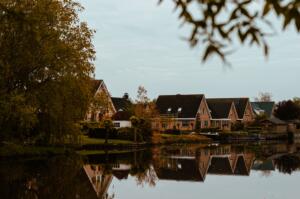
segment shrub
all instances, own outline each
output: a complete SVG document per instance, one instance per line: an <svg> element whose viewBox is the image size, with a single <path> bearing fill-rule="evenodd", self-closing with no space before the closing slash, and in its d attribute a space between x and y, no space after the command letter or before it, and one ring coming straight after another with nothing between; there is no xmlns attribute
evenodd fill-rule
<svg viewBox="0 0 300 199"><path fill-rule="evenodd" d="M231 130L234 131L240 131L245 129L243 128L245 128L243 123L239 122L234 123L231 127Z"/></svg>
<svg viewBox="0 0 300 199"><path fill-rule="evenodd" d="M219 130L219 128L204 128L199 131L201 132L218 132Z"/></svg>
<svg viewBox="0 0 300 199"><path fill-rule="evenodd" d="M166 134L180 135L181 133L181 131L177 129L168 129L163 132Z"/></svg>

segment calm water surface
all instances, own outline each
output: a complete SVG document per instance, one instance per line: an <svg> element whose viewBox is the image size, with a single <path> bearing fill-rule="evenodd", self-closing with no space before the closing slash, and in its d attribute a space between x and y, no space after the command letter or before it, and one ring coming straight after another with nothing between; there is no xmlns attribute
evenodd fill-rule
<svg viewBox="0 0 300 199"><path fill-rule="evenodd" d="M199 198L214 199L238 199L243 198L280 199L299 198L300 194L299 184L300 180L300 145L296 144L275 143L263 144L229 145L199 145L156 147L135 152L117 153L108 152L105 154L84 156L74 155L45 158L40 158L0 160L0 198L18 198L33 199L40 198L44 199L67 198L96 198L107 199L111 198L128 199L152 199L156 198L189 199Z"/></svg>

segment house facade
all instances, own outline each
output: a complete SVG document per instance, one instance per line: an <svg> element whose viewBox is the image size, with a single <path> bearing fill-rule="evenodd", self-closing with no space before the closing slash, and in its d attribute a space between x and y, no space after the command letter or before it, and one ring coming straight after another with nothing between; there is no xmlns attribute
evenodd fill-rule
<svg viewBox="0 0 300 199"><path fill-rule="evenodd" d="M105 84L103 80L99 80L94 79L90 81L92 82L91 83L92 95L93 93L95 99L98 99L102 102L98 103L101 104L96 106L96 102L92 103L89 108L85 118L85 120L90 121L96 121L96 122L100 121L105 118L110 118L117 112L113 104L111 97Z"/></svg>
<svg viewBox="0 0 300 199"><path fill-rule="evenodd" d="M237 110L238 116L238 120L247 125L249 123L253 122L255 118L251 104L249 98L233 98L233 101Z"/></svg>
<svg viewBox="0 0 300 199"><path fill-rule="evenodd" d="M261 120L261 124L263 128L263 130L265 130L269 132L276 133L287 133L288 131L288 123L285 122L273 116L270 116L272 117L266 119L262 121Z"/></svg>
<svg viewBox="0 0 300 199"><path fill-rule="evenodd" d="M160 95L156 102L156 107L159 113L159 117L153 119L152 123L152 127L157 130L162 131L170 130L191 131L197 128L210 128L210 115L207 103L204 95L200 94L190 95L184 95L178 94L176 95Z"/></svg>
<svg viewBox="0 0 300 199"><path fill-rule="evenodd" d="M228 101L219 99L208 98L210 99L207 99L207 103L211 114L211 127L226 131L230 131L233 124L235 124L238 118L238 115L234 104L232 101Z"/></svg>
<svg viewBox="0 0 300 199"><path fill-rule="evenodd" d="M129 96L126 92L123 97L113 97L111 98L115 109L117 111L112 117L113 123L115 128L120 128L129 127L133 126L131 124L130 118L132 115L129 110L132 106L132 104L130 100L129 101Z"/></svg>
<svg viewBox="0 0 300 199"><path fill-rule="evenodd" d="M245 98L214 98L216 100L222 101L225 103L233 103L234 105L238 116L237 121L240 122L244 123L246 125L254 121L255 117L249 98Z"/></svg>

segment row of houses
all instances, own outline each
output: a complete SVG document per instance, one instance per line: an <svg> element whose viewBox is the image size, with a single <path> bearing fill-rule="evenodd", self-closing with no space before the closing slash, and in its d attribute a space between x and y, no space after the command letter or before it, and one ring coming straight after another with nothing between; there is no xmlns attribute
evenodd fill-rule
<svg viewBox="0 0 300 199"><path fill-rule="evenodd" d="M196 129L206 129L213 128L225 131L230 131L234 125L239 124L246 126L252 123L257 116L264 115L265 117L261 124L268 130L276 132L287 132L289 127L287 123L278 119L274 116L275 102L250 102L249 97L231 98L206 98L204 94L178 94L174 95L159 95L156 101L156 107L158 114L156 117L152 118L152 128L159 131L175 130L186 131L192 131ZM112 118L116 128L121 127L130 127L131 125L129 119L131 115L128 112L128 108L134 104L130 101L128 94L125 93L123 97L111 97L103 80L93 80L93 91L95 95L104 94L107 98L107 105L105 109L93 110L89 110L85 120L92 121L100 121L104 118Z"/></svg>
<svg viewBox="0 0 300 199"><path fill-rule="evenodd" d="M194 129L215 128L222 130L230 130L233 125L238 122L247 124L253 121L255 117L249 98L206 98L204 94L185 95L177 94L175 95L160 95L156 101L156 105L160 115L154 122L154 128L159 130L172 129L177 129L189 131Z"/></svg>

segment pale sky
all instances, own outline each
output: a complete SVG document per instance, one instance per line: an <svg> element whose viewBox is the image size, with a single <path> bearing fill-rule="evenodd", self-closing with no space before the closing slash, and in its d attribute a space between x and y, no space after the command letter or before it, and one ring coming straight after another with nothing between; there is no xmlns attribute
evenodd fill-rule
<svg viewBox="0 0 300 199"><path fill-rule="evenodd" d="M217 56L202 64L201 59L202 51L198 48L191 49L186 41L180 38L189 36L187 29L179 27L180 23L177 18L177 13L173 12L173 5L170 0L166 0L162 5L158 6L156 0L78 0L86 8L81 15L81 19L87 22L91 28L95 29L96 33L93 41L97 52L97 58L95 62L96 70L96 78L104 80L112 96L122 96L124 92L128 92L131 97L135 98L138 85L144 85L150 98L155 98L161 94L189 94L202 93L208 97L249 97L253 99L260 92L271 92L275 101L300 96L299 86L300 82L299 76L300 72L300 34L298 35L293 27L282 33L278 27L278 35L269 39L270 55L267 61L262 53L262 49L255 47L239 46L237 51L227 59L231 62L231 68L224 66Z"/></svg>

